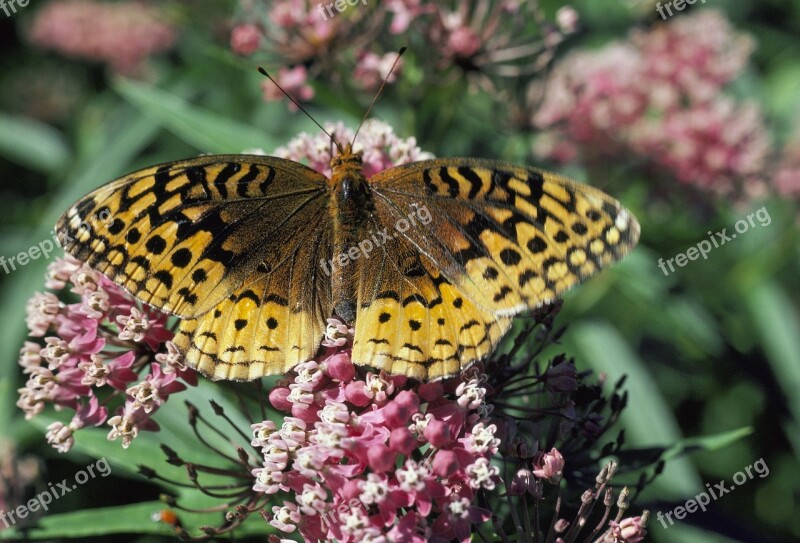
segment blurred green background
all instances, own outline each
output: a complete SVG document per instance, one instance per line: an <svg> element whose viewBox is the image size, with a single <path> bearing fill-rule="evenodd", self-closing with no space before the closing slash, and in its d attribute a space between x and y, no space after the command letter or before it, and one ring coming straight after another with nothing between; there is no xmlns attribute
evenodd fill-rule
<svg viewBox="0 0 800 543"><path fill-rule="evenodd" d="M98 36L75 38L99 3L55 1L34 3L0 15L3 67L0 77L0 255L9 258L50 237L57 217L78 197L121 174L156 163L210 153L237 153L257 147L269 153L298 133L318 130L306 116L290 111L285 100L264 100L259 64L279 75L281 68L303 66L307 79L290 92L309 85L315 94L303 103L319 122L342 120L355 128L374 94L374 84L357 70L367 65L364 53L382 54L409 46L395 82L387 87L371 116L390 122L401 137L415 136L421 148L438 156L483 156L542 166L604 188L635 213L643 227L640 245L628 259L567 295L559 321L570 325L562 347L583 368L606 374L611 382L626 373L629 405L621 422L631 446L668 446L689 438L739 432L734 442L670 461L665 472L641 497L637 507L666 512L762 458L770 474L754 478L668 529L651 517L650 536L656 542L800 541L800 277L800 251L797 203L800 191L800 1L699 2L663 21L652 1L575 2L576 24L560 2L542 1L539 20L520 20L488 1L496 20L470 12L480 48L497 51L521 38L527 44L548 44L539 55L533 46L505 72L503 56L470 57L470 45L444 39L427 14L414 14L407 29L392 28L401 14L391 3L371 2L340 14L333 34L320 43L298 22L277 24L276 5L300 5L313 14L316 3L255 1L115 3L124 10L104 19L94 12ZM656 133L631 132L631 123L617 120L584 140L568 129L550 126L552 137L570 142L579 151L565 161L541 149L542 126L533 120L559 87L544 83L573 52L600 52L612 42L635 48L656 42L658 29L712 8L730 26L728 31L751 41L752 51L710 100L757 104L766 141L757 170L700 184L683 178L676 146L684 135L649 110L639 113L643 120L655 115ZM106 455L112 465L125 454L117 443L86 443L67 455L59 455L43 440L43 424L27 423L13 403L24 380L15 359L26 336L25 303L34 292L41 290L48 260L40 258L0 276L0 306L4 315L0 347L0 436L19 458L41 458L50 482L71 475L90 460L81 454ZM159 491L121 468L111 478L58 502L54 512L155 500ZM741 236L667 275L657 265L705 240L764 207L770 223L756 221ZM670 41L659 62L689 62L709 45L701 24L695 37L681 33L683 56L670 57ZM246 30L232 46L231 32L251 23L263 33L254 45ZM741 126L720 122L717 138L724 142L736 138ZM46 7L67 4L58 24L41 20ZM689 147L710 144L707 133L684 140ZM733 162L754 150L746 143L734 149ZM134 526L148 533L165 533L164 526ZM700 120L692 104L680 103L685 112ZM607 92L610 104L621 104L616 90ZM707 68L723 70L723 54ZM616 66L608 64L613 87Z"/></svg>

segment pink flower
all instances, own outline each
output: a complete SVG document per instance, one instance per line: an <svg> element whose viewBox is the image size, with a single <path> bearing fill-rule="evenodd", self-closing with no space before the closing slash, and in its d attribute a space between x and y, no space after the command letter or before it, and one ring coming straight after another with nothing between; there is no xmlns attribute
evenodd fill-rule
<svg viewBox="0 0 800 543"><path fill-rule="evenodd" d="M157 7L136 2L121 2L109 3L90 0L67 0L47 4L37 12L29 33L30 40L39 47L53 49L70 56L105 62L116 72L130 74L139 70L144 60L152 54L170 49L177 37L173 26L164 21L168 18Z"/></svg>
<svg viewBox="0 0 800 543"><path fill-rule="evenodd" d="M119 437L122 441L122 448L127 449L140 430L158 430L158 425L149 416L144 410L135 408L132 402L126 402L124 407L119 408L117 415L108 419L107 424L112 427L108 435L108 439L113 441Z"/></svg>
<svg viewBox="0 0 800 543"><path fill-rule="evenodd" d="M610 530L602 540L603 543L639 543L644 540L645 536L647 535L647 531L644 526L641 516L625 518L621 522L609 521Z"/></svg>
<svg viewBox="0 0 800 543"><path fill-rule="evenodd" d="M354 79L366 90L375 90L385 81L390 84L395 81L402 71L402 59L398 62L398 53L394 52L385 54L380 56L370 51L361 51L359 55L358 63L353 74Z"/></svg>
<svg viewBox="0 0 800 543"><path fill-rule="evenodd" d="M736 195L751 191L751 186L763 183L763 172L767 167L770 143L762 113L755 104L737 102L723 94L724 88L743 70L752 47L752 41L748 36L734 33L724 16L715 10L704 10L655 26L649 31L632 32L627 40L613 43L597 51L576 53L565 58L553 71L545 87L547 92L531 92L544 98L531 122L541 133L534 146L534 153L558 161L574 160L578 155L589 162L617 157L638 157L684 184L691 184L710 192L723 195Z"/></svg>
<svg viewBox="0 0 800 543"><path fill-rule="evenodd" d="M158 430L157 426L148 416L165 402L169 396L186 388L184 383L197 384L197 373L185 365L173 344L167 342L166 353L157 353L174 334L167 327L167 316L152 309L140 310L135 299L97 272L69 257L55 261L48 269L47 283L60 290L70 287L72 294L80 296L80 301L69 304L61 303L54 293L36 294L28 304L28 322L31 335L44 337L44 346L27 342L21 351L19 362L29 376L26 386L19 390L18 404L28 419L41 413L48 404L75 410L75 415L69 424L52 424L48 432L48 441L62 453L73 446L75 433L85 426L96 426L106 422L109 408L126 402L125 391L131 396L124 411L113 417L111 439L121 437L126 448L141 430ZM130 388L130 383L141 379L148 368L151 372L137 385ZM103 399L102 407L98 402L98 396Z"/></svg>
<svg viewBox="0 0 800 543"><path fill-rule="evenodd" d="M151 372L144 381L126 390L126 394L133 399L132 409L142 409L146 413L150 413L162 405L172 393L178 392L186 389L186 386L182 383L174 381L178 376L174 373L163 373L159 364L151 364Z"/></svg>
<svg viewBox="0 0 800 543"><path fill-rule="evenodd" d="M294 505L275 508L271 524L288 533L297 530L307 539L333 539L347 543L365 538L385 537L406 530L409 516L433 529L441 516L448 518L446 530L469 533L469 525L485 517L471 507L446 499L447 494L462 489L494 488L498 472L489 464L492 446L461 447L461 442L477 432L486 443L493 443L492 433L496 427L481 419L480 426L467 423L469 416L482 402L459 404L458 396L442 394L431 402L423 404L417 391L421 385L399 378L350 369L349 348L345 345L330 350L331 354L319 363L308 362L296 372L293 382L272 391L269 398L274 407L293 414L278 432L270 425L265 426L265 437L253 441L263 449L263 467L254 471L254 490L270 494L294 491ZM419 464L411 458L425 449L432 465ZM419 415L424 415L416 436L406 427ZM377 506L380 514L366 516L370 506ZM309 378L311 368L322 373L321 378ZM454 502L458 504L458 520L452 521ZM471 504L471 490L463 497Z"/></svg>
<svg viewBox="0 0 800 543"><path fill-rule="evenodd" d="M37 293L27 302L26 309L27 315L26 320L31 336L38 337L44 336L47 331L55 322L60 310L60 303L57 297L51 293Z"/></svg>
<svg viewBox="0 0 800 543"><path fill-rule="evenodd" d="M245 23L234 27L231 34L231 47L234 52L238 54L247 56L252 54L258 50L262 37L262 33L260 29L257 25L250 23Z"/></svg>
<svg viewBox="0 0 800 543"><path fill-rule="evenodd" d="M549 453L539 453L534 460L533 475L552 484L557 484L561 479L564 466L564 459L560 452L553 447Z"/></svg>
<svg viewBox="0 0 800 543"><path fill-rule="evenodd" d="M407 30L414 19L425 14L432 13L435 9L435 5L431 4L427 4L422 0L389 0L388 5L388 10L393 13L392 21L390 25L390 32L393 34L402 34Z"/></svg>
<svg viewBox="0 0 800 543"><path fill-rule="evenodd" d="M797 131L785 145L780 159L772 175L771 183L774 188L779 194L797 199L800 199L800 131Z"/></svg>
<svg viewBox="0 0 800 543"><path fill-rule="evenodd" d="M290 69L284 68L280 68L276 79L278 85L298 102L311 100L314 96L314 89L306 83L308 75L306 68L300 65ZM263 96L266 101L272 101L287 100L284 94L271 80L265 80L262 84ZM290 101L287 101L289 109L293 111L297 111L297 106Z"/></svg>

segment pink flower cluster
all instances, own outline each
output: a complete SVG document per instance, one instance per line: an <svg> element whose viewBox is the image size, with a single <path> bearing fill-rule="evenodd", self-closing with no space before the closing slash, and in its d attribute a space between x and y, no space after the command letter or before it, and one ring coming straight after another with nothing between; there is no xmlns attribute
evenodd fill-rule
<svg viewBox="0 0 800 543"><path fill-rule="evenodd" d="M559 10L556 25L540 25L543 16L536 4L509 0L445 3L422 0L391 0L383 2L347 4L344 13L332 8L333 2L311 2L307 0L280 0L268 6L242 0L230 36L230 48L239 55L266 54L282 66L276 72L278 82L298 100L308 100L314 95L308 80L329 80L339 83L342 79L336 69L344 58L349 64L338 72L349 74L362 90L373 91L388 77L389 83L400 74L403 68L402 60L395 65L398 48L407 45L418 50L409 53L424 76L442 80L447 73L457 77L466 75L486 89L494 89L485 74L514 77L535 72L540 67L536 60L544 49L548 51L577 27L577 13L567 6ZM281 94L265 82L264 100L284 99ZM352 51L352 55L342 55L342 44Z"/></svg>
<svg viewBox="0 0 800 543"><path fill-rule="evenodd" d="M117 73L129 74L137 72L145 59L155 53L171 49L176 39L176 32L173 26L165 22L165 15L158 8L138 2L127 1L110 3L91 0L68 0L48 3L37 12L30 30L29 39L39 47L57 50L65 55L105 62Z"/></svg>
<svg viewBox="0 0 800 543"><path fill-rule="evenodd" d="M723 94L724 88L744 69L753 46L749 37L734 32L722 14L713 10L703 10L694 14L679 17L646 31L636 31L624 42L614 43L595 52L579 52L568 57L557 66L545 87L537 89L544 99L532 120L534 127L545 132L535 145L534 151L542 157L563 162L573 160L581 153L587 161L599 157L630 155L642 157L659 170L667 172L680 182L722 194L738 193L741 184L761 182L759 176L766 166L770 145L761 110L756 104L739 102Z"/></svg>
<svg viewBox="0 0 800 543"><path fill-rule="evenodd" d="M319 74L318 67L325 64L334 48L332 41L348 38L357 24L366 14L364 10L354 8L347 18L343 16L328 17L324 12L324 4L302 0L278 0L266 6L241 1L236 22L231 30L230 47L238 55L249 56L262 51L276 58L282 65L273 75L281 86L298 101L307 101L314 97L314 90L307 82L309 78L313 80ZM282 94L271 81L263 81L263 96L266 101L286 100ZM290 102L288 108L296 110Z"/></svg>
<svg viewBox="0 0 800 543"><path fill-rule="evenodd" d="M57 260L49 266L46 287L59 291L71 284L70 292L81 297L77 303L65 304L52 292L36 293L27 304L27 320L30 336L43 338L43 344L27 340L20 352L19 362L28 378L26 386L18 391L20 396L17 404L29 419L42 412L47 404L53 404L57 409L71 409L76 413L67 424L55 422L48 427L47 440L62 453L74 445L74 432L87 426L111 425L109 439L122 438L122 444L126 449L140 430L157 430L158 426L150 417L174 393L185 389L186 385L178 379L195 386L198 374L183 363L177 349L169 341L174 335L167 327L167 315L143 308L125 291L100 274L70 256ZM124 397L124 405L109 419L108 406L118 397ZM167 352L156 354L166 341ZM147 370L143 380L140 374Z"/></svg>
<svg viewBox="0 0 800 543"><path fill-rule="evenodd" d="M485 377L475 372L461 379L419 385L402 377L358 371L350 359L349 349L329 349L329 355L319 363L310 361L297 366L293 381L273 388L268 398L275 408L288 414L279 429L271 420L253 425L253 446L260 447L264 455L264 467L254 470L254 490L268 494L290 493L290 499L273 508L270 523L285 533L299 532L306 540L439 542L470 541L471 526L487 521L490 512L473 505L477 491L494 489L499 480L498 469L489 462L501 443L495 436L496 426L488 422L492 407L485 402Z"/></svg>
<svg viewBox="0 0 800 543"><path fill-rule="evenodd" d="M376 119L368 119L362 126L354 145L354 151L363 153L363 162L364 172L367 177L397 165L433 158L432 154L422 151L417 145L415 137L399 138L389 124ZM329 137L322 133L312 135L301 133L286 145L275 150L275 156L305 163L310 167L326 175L331 176L330 160L333 147ZM336 124L327 124L324 128L340 142L352 142L355 133L341 122Z"/></svg>

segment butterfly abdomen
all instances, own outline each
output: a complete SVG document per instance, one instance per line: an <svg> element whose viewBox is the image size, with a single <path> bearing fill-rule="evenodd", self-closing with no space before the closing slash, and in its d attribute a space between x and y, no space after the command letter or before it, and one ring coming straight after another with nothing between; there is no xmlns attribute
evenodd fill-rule
<svg viewBox="0 0 800 543"><path fill-rule="evenodd" d="M332 166L330 212L332 216L334 239L332 257L328 264L331 277L335 313L352 325L355 323L356 309L356 266L359 259L365 256L368 225L374 211L374 206L367 181L362 168L361 155L350 152L349 148L332 161Z"/></svg>

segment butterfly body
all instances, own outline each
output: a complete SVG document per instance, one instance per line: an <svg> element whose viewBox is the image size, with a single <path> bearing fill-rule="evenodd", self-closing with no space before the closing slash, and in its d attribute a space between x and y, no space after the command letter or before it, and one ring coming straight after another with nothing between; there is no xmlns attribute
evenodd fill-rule
<svg viewBox="0 0 800 543"><path fill-rule="evenodd" d="M124 176L83 197L62 216L57 226L60 241L68 252L92 266L144 302L181 318L174 341L191 365L211 378L244 380L285 372L316 354L329 316L336 315L356 328L351 358L358 363L425 381L453 376L490 353L508 329L513 316L553 300L569 288L624 256L636 243L640 231L634 217L604 193L553 174L498 161L464 158L436 159L401 165L365 178L360 155L347 146L331 159L331 178L298 163L274 157L243 155L208 156L159 165Z"/></svg>
<svg viewBox="0 0 800 543"><path fill-rule="evenodd" d="M368 235L365 228L374 209L368 183L364 174L361 155L352 152L352 148L348 145L332 162L330 209L332 218L334 247L333 254L335 258L340 255L352 260L351 251L358 249L358 244ZM355 323L356 315L355 288L352 275L346 274L340 265L341 273L331 273L334 313L351 324ZM329 262L330 270L334 269L334 258Z"/></svg>

